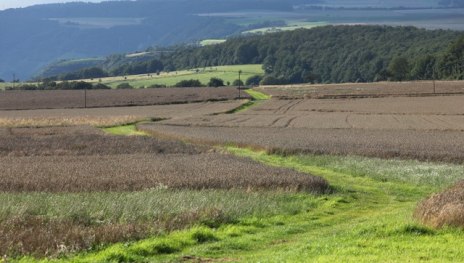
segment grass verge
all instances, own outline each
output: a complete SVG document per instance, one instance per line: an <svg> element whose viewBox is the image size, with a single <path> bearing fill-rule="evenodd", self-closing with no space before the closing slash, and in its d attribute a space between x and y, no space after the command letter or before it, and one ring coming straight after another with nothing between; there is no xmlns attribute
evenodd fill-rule
<svg viewBox="0 0 464 263"><path fill-rule="evenodd" d="M271 96L269 96L263 93L250 89L249 89L245 91L248 95L249 94L252 98L253 99L243 104L239 107L225 113L230 114L234 114L236 113L245 111L263 101L271 98Z"/></svg>
<svg viewBox="0 0 464 263"><path fill-rule="evenodd" d="M102 130L109 134L123 136L145 136L147 135L145 132L137 130L136 125L138 123L132 123L134 124L129 124L121 126L116 126L112 127L102 128Z"/></svg>

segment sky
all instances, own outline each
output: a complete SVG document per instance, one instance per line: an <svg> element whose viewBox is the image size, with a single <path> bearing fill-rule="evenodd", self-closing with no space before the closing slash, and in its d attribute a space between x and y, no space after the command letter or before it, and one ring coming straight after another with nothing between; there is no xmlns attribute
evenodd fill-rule
<svg viewBox="0 0 464 263"><path fill-rule="evenodd" d="M13 8L24 7L39 4L58 3L71 2L75 2L78 0L0 0L0 10L2 10L10 8ZM86 0L83 2L101 2L105 0L103 0Z"/></svg>

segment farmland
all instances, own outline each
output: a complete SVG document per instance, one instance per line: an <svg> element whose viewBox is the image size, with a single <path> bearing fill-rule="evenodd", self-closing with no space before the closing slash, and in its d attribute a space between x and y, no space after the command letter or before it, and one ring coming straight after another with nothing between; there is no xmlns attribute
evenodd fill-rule
<svg viewBox="0 0 464 263"><path fill-rule="evenodd" d="M268 86L259 87L257 90L268 94L278 98L292 99L305 98L326 98L349 97L381 97L404 96L420 96L433 95L434 93L446 95L447 94L464 94L464 88L461 81L415 81L413 82L387 82L365 83L352 83L330 84L300 85Z"/></svg>
<svg viewBox="0 0 464 263"><path fill-rule="evenodd" d="M412 90L375 88L374 97L372 89L345 88L334 93L329 89L300 87L262 87L248 92L256 101L220 101L183 104L83 109L0 110L0 167L2 179L0 186L0 246L9 259L27 262L46 257L45 262L171 261L306 262L348 261L359 262L386 261L460 261L463 256L462 228L437 228L432 224L423 224L417 217L416 207L431 194L443 190L464 179L464 137L461 117L464 113L459 81L445 92L433 94L416 87L416 83L402 84ZM99 129L96 120L121 118L131 116L130 124ZM122 118L113 125L125 124Z"/></svg>
<svg viewBox="0 0 464 263"><path fill-rule="evenodd" d="M263 75L264 73L260 65L256 64L257 65L241 65L209 67L179 71L167 72L161 72L158 76L156 73L139 75L134 75L115 77L101 78L101 83L114 87L122 83L128 83L134 87L139 88L148 87L155 84L160 85L173 86L180 81L193 79L198 80L205 85L207 84L210 78L214 77L223 79L225 83L229 82L231 83L238 78L238 73L241 69L242 73L241 77L243 81L254 75ZM86 81L96 83L100 81L99 79L87 79Z"/></svg>
<svg viewBox="0 0 464 263"><path fill-rule="evenodd" d="M286 169L269 167L247 159L209 151L208 148L188 145L179 142L159 140L143 136L128 137L107 135L95 128L78 126L73 128L10 128L1 130L2 149L0 154L2 175L2 199L10 200L2 203L1 253L22 253L40 255L47 253L59 253L60 245L71 251L84 250L106 242L114 242L140 238L148 234L194 223L196 217L214 220L214 212L220 217L223 212L212 207L199 207L199 211L186 209L173 214L165 212L148 216L146 210L138 212L121 222L116 214L109 215L93 206L82 204L77 207L67 207L73 210L55 219L53 215L74 197L88 201L101 198L100 202L112 207L111 197L132 196L132 202L139 202L149 194L162 195L176 195L177 190L186 190L185 196L191 190L230 190L226 195L238 194L238 189L261 191L298 191L320 193L329 190L325 180ZM41 208L30 196L37 196L44 201ZM162 226L169 223L177 217L180 222L176 226ZM25 210L15 209L15 204L21 200L23 208L30 206ZM39 235L33 240L27 233L32 230ZM116 208L109 207L107 212L117 213ZM151 225L152 220L159 221L160 225ZM87 197L78 193L94 193ZM210 191L212 198L216 198L214 191ZM79 204L73 201L74 206Z"/></svg>
<svg viewBox="0 0 464 263"><path fill-rule="evenodd" d="M449 82L446 86L441 83L437 85L443 90L439 97L424 93L430 88L413 83L407 92L398 87L393 87L386 92L385 83L369 85L365 84L358 85L356 89L335 85L326 89L322 86L298 88L257 88L276 97L247 110L233 115L218 115L169 120L158 123L140 125L141 129L170 135L176 137L215 144L228 143L235 143L239 145L248 145L271 152L299 153L316 153L345 155L350 154L388 158L398 157L425 160L464 162L463 144L464 118L463 97L460 93L462 82ZM331 99L315 99L329 95ZM307 99L287 99L292 97L303 97ZM407 84L397 84L403 86Z"/></svg>
<svg viewBox="0 0 464 263"><path fill-rule="evenodd" d="M238 98L238 92L236 88L174 88L164 89L113 90L68 90L46 91L5 91L0 94L0 110L51 109L74 108L84 108L128 106L138 106L162 104L187 103L195 102L229 100Z"/></svg>
<svg viewBox="0 0 464 263"><path fill-rule="evenodd" d="M0 111L0 126L7 127L24 127L61 126L90 125L102 127L107 126L113 126L153 119L171 119L191 117L202 115L206 115L223 113L234 110L236 108L241 106L245 101L241 100L235 101L207 102L183 104L160 105L146 106L118 107L86 108L60 109L24 110L6 110Z"/></svg>

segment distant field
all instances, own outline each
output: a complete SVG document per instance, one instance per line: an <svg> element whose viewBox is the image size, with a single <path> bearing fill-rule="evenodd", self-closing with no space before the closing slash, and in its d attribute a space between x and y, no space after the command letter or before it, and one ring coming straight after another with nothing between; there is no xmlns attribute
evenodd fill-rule
<svg viewBox="0 0 464 263"><path fill-rule="evenodd" d="M381 5L387 5L393 9L359 9L360 6L369 6L374 7L380 3L367 0L361 2L355 1L346 2L339 0L324 4L324 6L334 7L336 9L301 9L296 12L254 11L247 10L231 12L200 14L203 16L220 17L238 25L247 26L272 21L285 21L290 27L279 30L292 29L292 25L298 24L313 23L317 24L323 23L331 25L350 24L365 24L380 25L403 26L407 25L430 29L441 29L464 30L463 15L464 9L460 8L451 8L443 9L437 8L437 2L427 1L409 1L405 3L402 1L388 2L382 1ZM256 29L259 32L273 32L271 27L270 28ZM400 6L406 6L418 9L401 9Z"/></svg>
<svg viewBox="0 0 464 263"><path fill-rule="evenodd" d="M213 45L222 43L226 42L226 39L206 39L200 42L201 47L202 46Z"/></svg>
<svg viewBox="0 0 464 263"><path fill-rule="evenodd" d="M325 22L295 22L295 21L290 23L286 26L278 27L267 27L241 32L244 34L257 34L272 33L284 31L290 31L300 29L308 29L320 26L324 26L328 24Z"/></svg>
<svg viewBox="0 0 464 263"><path fill-rule="evenodd" d="M134 75L103 78L102 77L101 82L110 86L115 87L122 83L128 83L134 87L141 88L156 84L169 86L173 86L180 81L193 79L198 80L204 84L207 84L212 77L215 77L223 79L225 83L229 82L231 83L238 78L238 71L242 71L241 79L244 81L251 76L256 75L263 75L264 73L261 65L257 64L251 65L240 65L224 66L210 67L187 70L171 72L164 72L157 75L154 73L150 74ZM99 82L99 79L85 79L84 81L96 83Z"/></svg>

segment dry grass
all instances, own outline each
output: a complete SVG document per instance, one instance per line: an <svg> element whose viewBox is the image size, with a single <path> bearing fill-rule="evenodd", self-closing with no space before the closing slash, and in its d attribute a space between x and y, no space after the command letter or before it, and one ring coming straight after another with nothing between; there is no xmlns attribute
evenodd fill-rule
<svg viewBox="0 0 464 263"><path fill-rule="evenodd" d="M209 102L182 104L127 107L103 108L81 109L54 109L28 110L0 111L0 127L32 127L55 126L83 125L100 126L115 126L147 119L182 118L221 113L233 110L247 101L239 101Z"/></svg>
<svg viewBox="0 0 464 263"><path fill-rule="evenodd" d="M9 257L31 255L38 257L51 256L51 257L94 248L110 243L135 240L199 224L214 226L224 223L229 223L242 217L252 215L264 216L290 212L306 208L307 204L302 204L297 199L290 201L291 194L267 191L259 192L250 192L227 190L207 190L201 191L153 189L139 192L102 192L66 194L34 193L15 194L9 193L0 193L1 206L0 211L0 253Z"/></svg>
<svg viewBox="0 0 464 263"><path fill-rule="evenodd" d="M133 106L159 105L208 101L234 100L239 96L236 88L162 88L160 89L140 89L118 90L92 90L86 91L86 106L91 108L98 107ZM45 109L84 108L85 104L85 94L83 90L59 90L55 91L6 91L0 93L0 109L6 110ZM249 97L246 93L243 97Z"/></svg>
<svg viewBox="0 0 464 263"><path fill-rule="evenodd" d="M457 182L457 184L441 193L433 195L420 203L416 209L414 216L423 223L433 227L440 228L446 226L464 227L464 181Z"/></svg>

